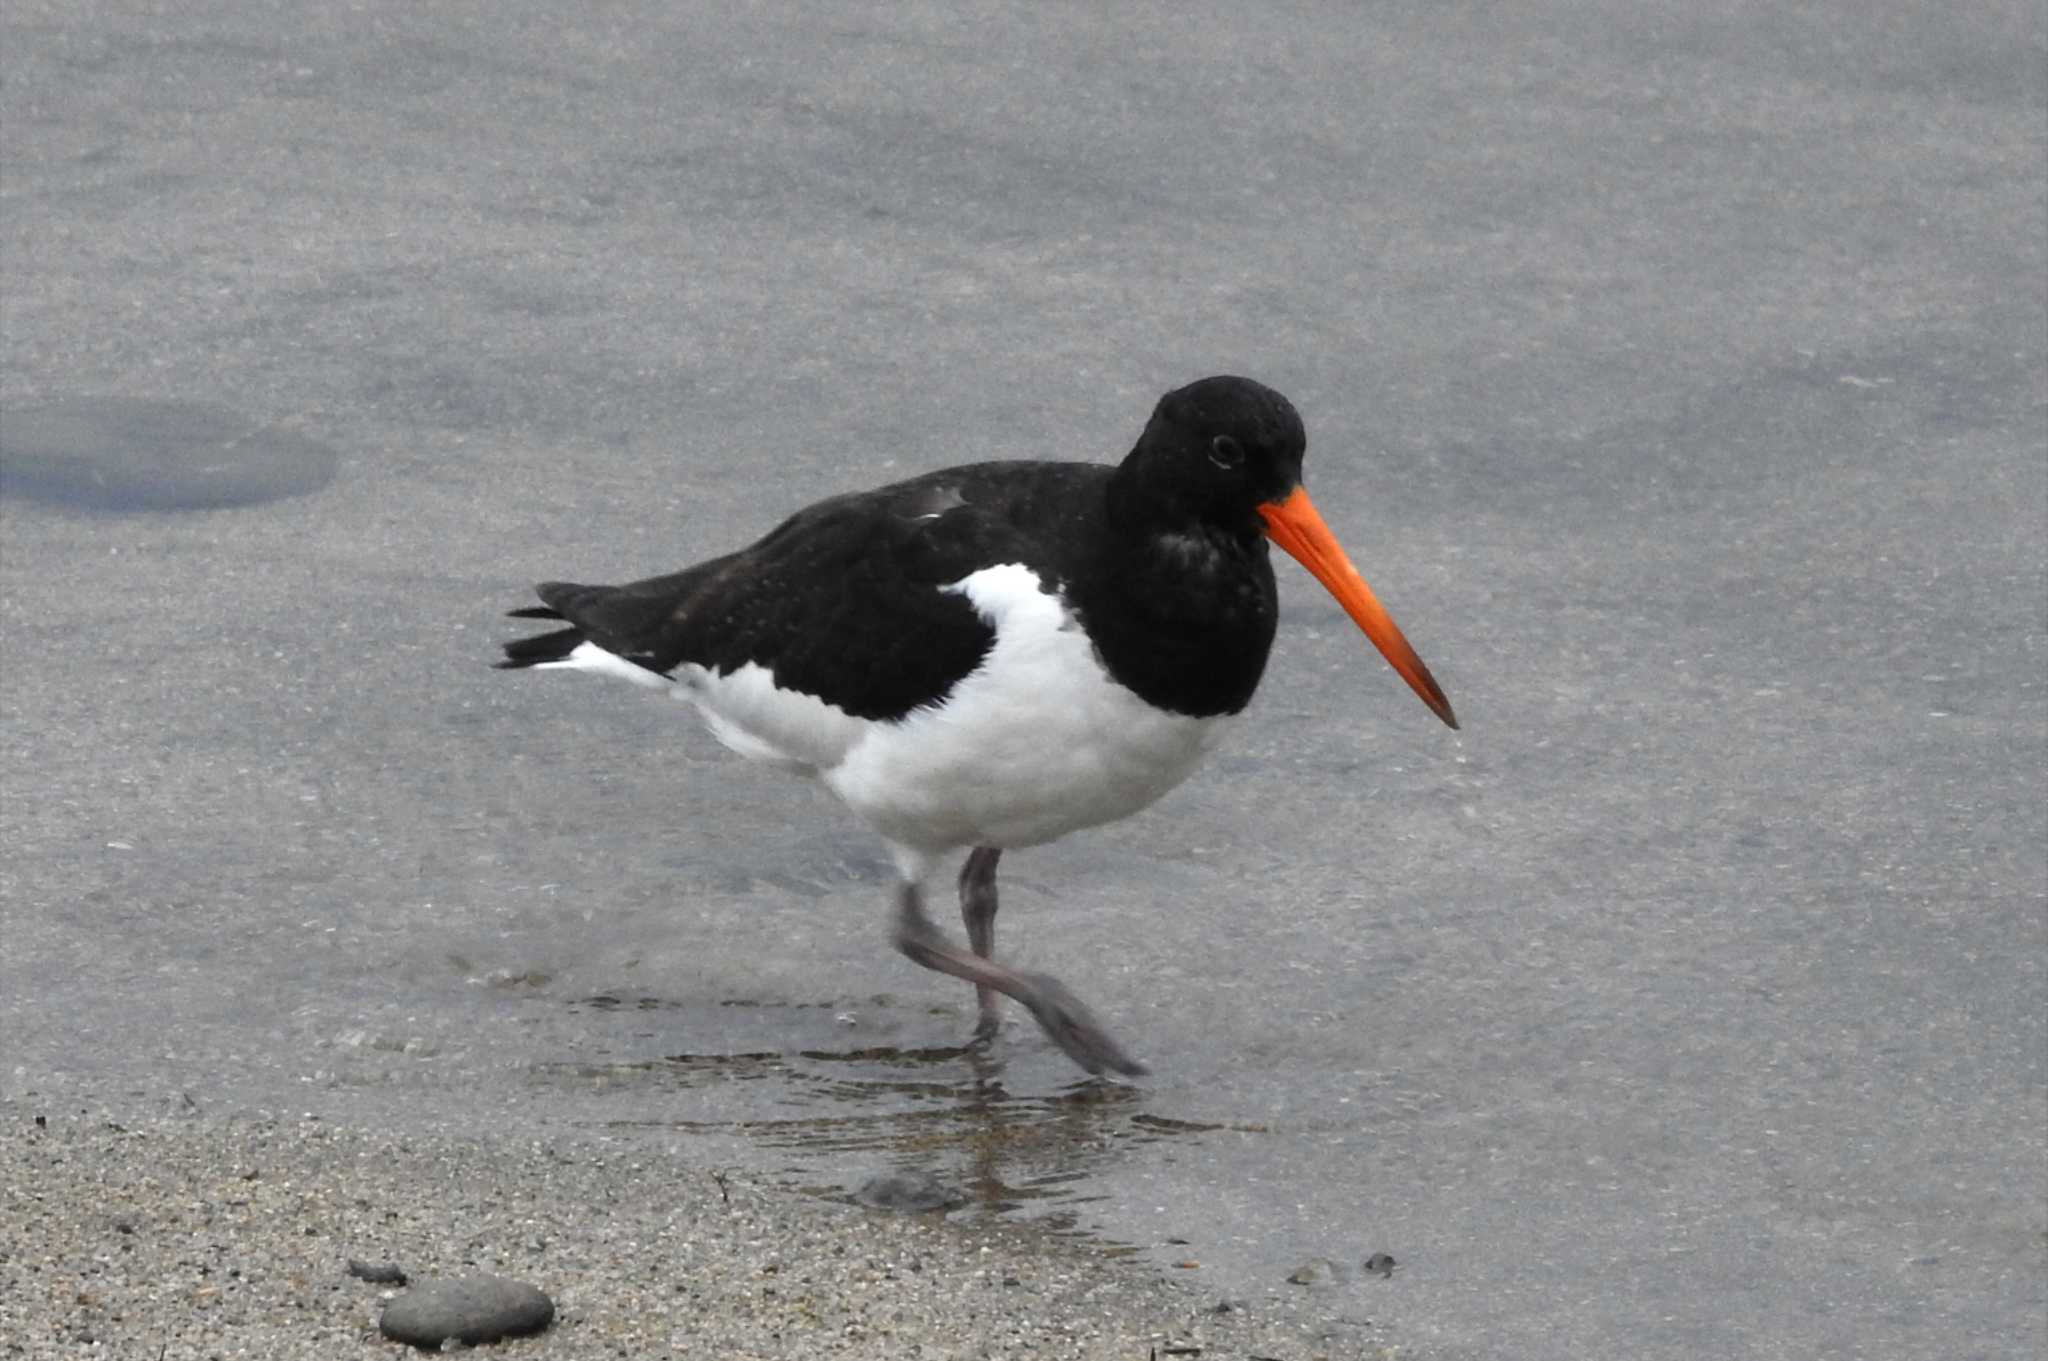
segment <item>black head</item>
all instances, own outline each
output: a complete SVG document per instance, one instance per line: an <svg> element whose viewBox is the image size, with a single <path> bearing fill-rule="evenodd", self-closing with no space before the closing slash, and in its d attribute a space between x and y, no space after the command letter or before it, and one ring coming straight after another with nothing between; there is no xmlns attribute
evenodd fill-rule
<svg viewBox="0 0 2048 1361"><path fill-rule="evenodd" d="M1299 485L1306 438L1301 416L1284 395L1255 381L1234 375L1204 378L1162 396L1137 443L1120 470L1122 508L1157 525L1203 524L1255 537L1263 532L1257 506L1282 500Z"/></svg>

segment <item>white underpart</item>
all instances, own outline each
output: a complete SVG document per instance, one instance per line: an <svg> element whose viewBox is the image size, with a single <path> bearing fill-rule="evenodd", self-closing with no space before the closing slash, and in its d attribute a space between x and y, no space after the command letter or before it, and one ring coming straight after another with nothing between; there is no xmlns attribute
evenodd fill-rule
<svg viewBox="0 0 2048 1361"><path fill-rule="evenodd" d="M695 703L714 735L725 745L747 758L814 774L838 764L869 725L816 698L775 686L770 671L750 662L730 673L721 673L693 664L682 664L672 678L629 661L592 642L583 641L559 661L537 663L535 669L572 669L615 678Z"/></svg>
<svg viewBox="0 0 2048 1361"><path fill-rule="evenodd" d="M678 667L677 696L694 702L714 735L725 745L744 757L815 775L838 766L873 724L815 697L777 686L770 671L756 663L747 663L726 674L691 663Z"/></svg>
<svg viewBox="0 0 2048 1361"><path fill-rule="evenodd" d="M686 663L672 681L585 641L551 666L611 675L694 702L717 739L743 756L815 775L889 842L904 876L921 880L939 854L965 846L1023 847L1127 816L1151 804L1182 781L1222 736L1228 718L1179 716L1156 709L1108 677L1087 635L1060 600L1020 563L981 569L942 590L962 594L995 629L995 642L983 661L940 703L892 721L858 719L818 698L778 687L769 671L751 662L727 674Z"/></svg>
<svg viewBox="0 0 2048 1361"><path fill-rule="evenodd" d="M1018 847L1045 843L1074 830L1116 820L1149 805L1182 781L1220 737L1226 720L1168 714L1109 679L1088 637L1063 604L1023 565L1005 564L979 570L946 589L964 595L996 630L995 643L979 667L959 683L941 706L916 711L897 722L872 725L838 765L821 773L826 784L899 849L899 863L968 845Z"/></svg>

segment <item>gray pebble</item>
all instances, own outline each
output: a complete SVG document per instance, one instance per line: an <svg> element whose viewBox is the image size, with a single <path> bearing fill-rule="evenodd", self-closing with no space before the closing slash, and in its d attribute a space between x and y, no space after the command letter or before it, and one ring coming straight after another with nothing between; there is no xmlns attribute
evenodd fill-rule
<svg viewBox="0 0 2048 1361"><path fill-rule="evenodd" d="M1336 1262L1326 1257L1312 1257L1290 1272L1286 1279L1291 1284L1314 1287L1322 1287L1337 1284L1343 1280L1344 1272Z"/></svg>
<svg viewBox="0 0 2048 1361"><path fill-rule="evenodd" d="M356 1278L370 1283L403 1286L408 1282L407 1272L394 1263L370 1263L351 1258L347 1264L348 1274Z"/></svg>
<svg viewBox="0 0 2048 1361"><path fill-rule="evenodd" d="M955 1188L931 1173L918 1171L883 1174L870 1179L855 1192L855 1198L859 1203L878 1209L909 1212L927 1212L951 1209L966 1203L966 1197Z"/></svg>
<svg viewBox="0 0 2048 1361"><path fill-rule="evenodd" d="M530 1284L480 1272L457 1277L423 1278L387 1305L380 1319L380 1329L390 1339L422 1347L438 1347L450 1338L472 1346L540 1331L552 1321L555 1306L548 1296Z"/></svg>

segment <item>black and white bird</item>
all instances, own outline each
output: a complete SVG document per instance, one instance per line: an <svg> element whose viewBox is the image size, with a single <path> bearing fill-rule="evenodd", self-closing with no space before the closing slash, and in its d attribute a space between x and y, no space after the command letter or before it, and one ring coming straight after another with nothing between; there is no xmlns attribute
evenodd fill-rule
<svg viewBox="0 0 2048 1361"><path fill-rule="evenodd" d="M913 961L977 985L980 1043L997 1033L997 993L1019 1001L1062 1049L1087 1071L1144 1072L1056 978L1013 970L992 959L999 856L1137 813L1183 781L1254 695L1275 633L1278 601L1267 541L1292 554L1331 592L1402 677L1446 724L1457 725L1444 693L1339 547L1300 484L1306 432L1294 406L1278 392L1243 377L1214 376L1167 393L1121 464L1030 461L975 463L803 508L753 545L675 573L617 586L541 584L541 606L512 611L515 617L561 621L567 627L507 644L501 668L562 668L608 675L691 702L723 743L742 755L815 776L886 841L896 866L894 944ZM923 887L944 855L967 849L958 884L969 949L960 949L926 915Z"/></svg>

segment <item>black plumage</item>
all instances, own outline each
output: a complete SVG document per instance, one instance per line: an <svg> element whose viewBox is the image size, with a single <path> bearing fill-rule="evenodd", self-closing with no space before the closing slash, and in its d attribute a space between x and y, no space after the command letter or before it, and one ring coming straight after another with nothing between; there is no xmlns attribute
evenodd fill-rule
<svg viewBox="0 0 2048 1361"><path fill-rule="evenodd" d="M574 627L506 644L506 669L559 660L585 639L664 676L686 661L725 673L750 662L769 668L779 686L823 699L855 717L887 720L941 701L985 656L994 634L962 596L939 589L995 563L1019 562L1062 595L1092 639L1111 677L1168 712L1200 716L1240 711L1256 689L1276 626L1278 601L1266 541L1253 507L1298 483L1305 440L1299 416L1279 393L1214 386L1233 380L1209 380L1164 397L1130 456L1120 466L1022 461L967 465L820 502L796 513L748 548L677 572L613 587L548 582L537 588L546 608L513 611L514 617L561 619Z"/></svg>

